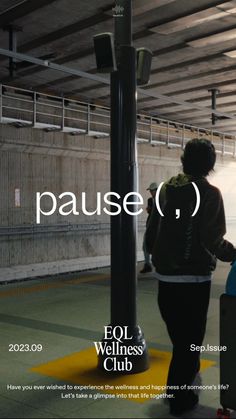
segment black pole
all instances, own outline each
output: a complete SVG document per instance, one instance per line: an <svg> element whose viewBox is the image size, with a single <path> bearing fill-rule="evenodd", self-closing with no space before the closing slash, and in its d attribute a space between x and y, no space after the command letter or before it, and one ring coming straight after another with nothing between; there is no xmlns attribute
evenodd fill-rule
<svg viewBox="0 0 236 419"><path fill-rule="evenodd" d="M136 142L136 111L135 88L135 48L128 46L122 46L120 49L120 61L119 70L113 73L111 79L111 162L111 191L117 192L121 197L121 203L127 193L137 191ZM119 215L111 217L111 321L112 325L127 325L134 329L136 322L136 216L129 215L123 209Z"/></svg>
<svg viewBox="0 0 236 419"><path fill-rule="evenodd" d="M3 27L3 30L8 32L9 42L9 50L13 52L17 52L17 32L21 31L23 29L19 26L11 24L10 24ZM9 60L9 72L10 78L12 78L16 75L15 74L17 68L16 59L12 57L10 57Z"/></svg>
<svg viewBox="0 0 236 419"><path fill-rule="evenodd" d="M17 52L17 28L12 25L9 25L9 50L15 52ZM13 78L15 74L16 68L16 63L14 58L9 58L9 73L11 78Z"/></svg>
<svg viewBox="0 0 236 419"><path fill-rule="evenodd" d="M132 4L131 0L118 0L116 4L119 15L115 17L115 39L117 51L118 70L111 74L111 191L119 194L121 203L128 192L137 192L137 164L136 141L136 51L132 44ZM118 345L134 346L140 348L138 355L131 352L130 356L120 354L115 356L116 360L123 361L127 359L133 367L128 370L123 368L122 373L135 373L145 371L149 365L146 344L140 328L137 324L136 305L136 285L137 281L136 262L136 245L137 217L126 213L122 206L121 214L111 217L111 327L113 331L117 326L127 330L128 334ZM99 367L104 368L104 362L106 355L99 355ZM115 361L110 357L110 361L106 365L111 372ZM115 335L112 340L117 344ZM135 213L135 207L131 210Z"/></svg>
<svg viewBox="0 0 236 419"><path fill-rule="evenodd" d="M216 99L217 95L219 92L219 90L215 88L211 89L208 91L211 92L212 98L211 96L212 108L212 125L216 125L215 124L217 120L217 117L214 111L216 110Z"/></svg>
<svg viewBox="0 0 236 419"><path fill-rule="evenodd" d="M132 0L117 0L116 3L116 7L117 11L115 15L114 14L115 24L115 39L116 47L119 48L119 46L124 45L128 46L128 45L132 46Z"/></svg>

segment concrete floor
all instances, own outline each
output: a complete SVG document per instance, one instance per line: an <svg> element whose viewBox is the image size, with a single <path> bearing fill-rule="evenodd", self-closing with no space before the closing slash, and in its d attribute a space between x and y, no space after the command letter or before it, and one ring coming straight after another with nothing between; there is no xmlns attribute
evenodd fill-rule
<svg viewBox="0 0 236 419"><path fill-rule="evenodd" d="M54 384L63 385L68 382L30 371L32 367L52 361L86 349L93 346L93 341L100 340L105 325L109 324L109 268L74 274L1 285L0 289L1 309L0 323L1 333L0 418L7 418L61 418L65 417L76 418L170 418L167 404L160 400L149 400L142 404L129 400L118 399L94 400L62 398L60 390L34 390L30 387L23 391L23 386L46 385ZM157 308L156 299L157 282L153 274L145 274L138 277L138 318L149 347L163 351L171 351L170 341ZM220 263L214 276L205 342L214 345L219 344L218 328L219 320L219 297L224 291L224 283L230 265ZM193 411L184 417L203 418L214 418L219 407L219 390L200 392L200 405ZM219 384L219 354L206 353L203 359L212 360L216 363L201 373L202 385ZM41 344L43 348L40 352L29 352L9 351L9 344ZM10 388L6 385L21 386L17 389ZM126 383L125 376L122 383ZM232 417L236 417L233 412Z"/></svg>

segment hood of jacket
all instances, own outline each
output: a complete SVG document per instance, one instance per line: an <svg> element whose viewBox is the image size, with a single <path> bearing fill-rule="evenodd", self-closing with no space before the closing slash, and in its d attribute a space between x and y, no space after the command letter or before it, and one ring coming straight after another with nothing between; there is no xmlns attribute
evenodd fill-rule
<svg viewBox="0 0 236 419"><path fill-rule="evenodd" d="M167 182L163 186L163 193L164 201L169 201L176 205L176 208L187 206L191 203L195 203L197 198L196 195L196 191L193 184L194 183L198 189L201 189L201 185L206 182L207 182L205 178L199 178L197 179L190 176L182 173L173 177Z"/></svg>

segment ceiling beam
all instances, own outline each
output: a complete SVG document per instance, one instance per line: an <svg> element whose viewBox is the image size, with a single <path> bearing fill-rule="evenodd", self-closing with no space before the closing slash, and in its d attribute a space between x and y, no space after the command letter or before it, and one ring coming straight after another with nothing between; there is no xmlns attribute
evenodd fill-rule
<svg viewBox="0 0 236 419"><path fill-rule="evenodd" d="M162 27L161 26L169 24L172 25L178 19L182 19L186 18L195 13L198 13L210 8L211 7L216 7L224 3L228 3L228 0L218 0L214 1L208 1L207 5L205 6L192 7L187 13L181 13L183 12L178 13L174 16L173 17L160 20L156 20L152 22L148 25L148 28L157 32L158 26Z"/></svg>
<svg viewBox="0 0 236 419"><path fill-rule="evenodd" d="M173 108L173 107L178 109L178 105L177 105L174 103L169 104L165 104L161 103L163 104L154 103L153 105L149 106L145 106L139 107L142 109L146 111L152 111L150 110L155 109L159 111L160 110L164 109L168 109ZM186 101L187 103L189 102L187 101ZM181 106L180 104L179 106ZM139 102L138 103L139 105Z"/></svg>
<svg viewBox="0 0 236 419"><path fill-rule="evenodd" d="M204 90L205 91L215 87L218 88L225 86L229 86L234 83L235 83L236 80L234 79L230 80L228 80L217 82L213 82L213 80L211 84L197 86L179 90L173 91L166 93L167 96L188 94L189 93L195 93L198 91Z"/></svg>
<svg viewBox="0 0 236 419"><path fill-rule="evenodd" d="M151 11L152 10L154 11L158 9L163 6L164 7L169 4L177 0L133 0L133 9L132 14L134 17ZM114 7L114 2L112 6L105 7L107 8L106 13L110 15L111 17L114 13L113 9Z"/></svg>
<svg viewBox="0 0 236 419"><path fill-rule="evenodd" d="M236 92L230 92L226 93L219 93L217 96L218 106L217 104L217 109L222 108L220 107L236 106L236 102L235 101L231 101L221 102L220 99L229 98L231 97L236 98ZM181 111L181 109L179 109L179 106L173 103L174 104L157 104L153 103L153 105L148 107L142 107L147 111L154 109L154 108L159 111L160 110L164 109L168 111L171 107L176 109L172 112L177 113ZM191 99L185 101L191 106L191 103L194 103L209 102L210 105L211 99L211 97L208 93L207 97L206 95L199 98ZM146 98L150 100L148 101L153 101L154 103L154 98ZM142 99L138 101L139 105L141 101L142 103ZM208 105L203 105L207 107Z"/></svg>
<svg viewBox="0 0 236 419"><path fill-rule="evenodd" d="M19 53L12 51L0 48L0 55L6 56L12 58L22 61L27 61L46 68L66 73L68 74L103 83L106 85L110 85L110 78L105 78L100 76L76 69L71 68L56 64L52 62L41 60L37 58ZM175 103L187 108L189 108L189 104L184 101L181 101L176 98L172 96L172 97L160 93L152 92L148 92L142 89L138 88L139 93L144 96L152 96L153 98L160 99L169 103ZM236 117L234 114L233 116L216 111L215 115L226 116L233 119L236 119ZM202 110L206 108L198 105L194 105L195 109ZM205 111L208 111L207 107Z"/></svg>
<svg viewBox="0 0 236 419"><path fill-rule="evenodd" d="M178 106L174 103L166 104L168 103L162 104L158 104L154 103L157 102L152 97L142 98L138 100L138 105L143 104L141 103L155 102L151 105L147 107L143 106L144 107L140 108L146 111L150 111L154 109L154 108L158 110L167 109ZM203 95L203 96L192 99L185 100L185 102L190 104L191 106L191 103L199 103L209 101L211 101L211 98L208 93L208 95ZM236 98L236 92L222 92L217 95L217 100L225 98L235 96ZM229 81L225 82L222 82L220 86L220 82L218 87L223 87L222 86L223 84L228 85ZM236 79L231 81L235 84L235 89L236 87ZM209 85L209 88L213 86L214 85ZM227 102L225 103L229 104L232 102ZM207 87L206 92L208 89ZM214 86L216 85L215 83Z"/></svg>
<svg viewBox="0 0 236 419"><path fill-rule="evenodd" d="M91 85L78 89L74 89L66 92L65 94L68 95L74 95L83 93L87 92L91 90L97 90L103 88L104 88L104 84L98 83L96 84Z"/></svg>
<svg viewBox="0 0 236 419"><path fill-rule="evenodd" d="M216 102L216 109L223 108L227 108L232 106L236 106L236 94L234 91L233 96L233 100L232 100L228 102L219 102L217 101L221 99L217 93ZM209 105L205 105L204 108L208 108L208 106L211 110L211 94L210 91L208 97L204 97L204 102L209 102ZM193 112L194 108L195 110L193 102L188 101L189 105L189 111L185 111L186 115L191 109ZM177 110L177 108L175 112L181 112L181 110ZM191 102L193 105L192 109L191 107ZM200 102L199 100L198 102Z"/></svg>
<svg viewBox="0 0 236 419"><path fill-rule="evenodd" d="M85 48L79 51L74 52L70 54L57 59L53 60L56 64L63 64L84 58L90 55L94 54L94 48L92 47L88 47L90 48ZM21 77L24 77L32 75L41 72L45 71L45 69L46 68L34 65L27 69L26 70L21 72L19 71L14 78L14 81ZM134 39L137 39L149 36L151 34L152 36L152 33L147 30L143 30L141 31L137 31L133 36ZM13 80L8 77L4 78L1 83L7 83ZM65 82L65 80L63 77L63 82ZM1 62L1 58L0 56L0 60ZM20 47L19 50L21 49Z"/></svg>
<svg viewBox="0 0 236 419"><path fill-rule="evenodd" d="M211 56L205 57L201 59L195 59L181 62L181 63L168 66L161 67L152 71L152 75L158 72L162 72L170 70L170 69L183 68L192 64L202 63L207 62L211 59L219 58L222 54L214 54ZM79 52L66 56L56 60L56 63L61 64L85 57L88 55L95 53L93 48L89 48ZM157 83L150 84L143 89L150 89L151 87L156 88L154 87L162 86L166 83L167 85L172 83L172 79L167 82ZM88 86L82 90L79 89L74 91L74 93L80 93L80 91L86 92L94 89L93 85ZM150 98L139 99L141 103L146 101L153 100ZM96 88L102 88L104 85L97 85ZM66 78L62 78L62 83L66 82ZM138 38L138 33L136 33L136 38ZM73 91L67 93L73 94ZM179 77L177 80L180 81ZM37 70L35 68L35 73Z"/></svg>
<svg viewBox="0 0 236 419"><path fill-rule="evenodd" d="M212 54L209 52L206 57L204 53L202 57L198 57L188 60L182 60L181 62L172 64L170 65L159 67L156 68L151 71L151 74L157 74L160 72L165 71L169 71L177 69L177 68L182 69L186 66L203 63L209 63L209 60L213 60L219 58L223 59L222 58L222 54L226 54L232 50L232 48L229 48L220 50L216 53ZM159 56L158 50L157 50L153 52L153 54Z"/></svg>
<svg viewBox="0 0 236 419"><path fill-rule="evenodd" d="M149 11L153 9L156 9L160 7L165 6L175 1L176 0L144 0L146 1L140 0L133 0L133 15L135 16Z"/></svg>
<svg viewBox="0 0 236 419"><path fill-rule="evenodd" d="M74 76L83 77L86 79L88 79L100 82L106 84L110 85L110 80L107 78L96 75L80 70L67 67L48 61L42 60L32 56L30 56L12 51L0 48L0 55L6 56L8 57L15 58L21 61L27 61L37 65L40 66L50 69L62 72L67 73Z"/></svg>
<svg viewBox="0 0 236 419"><path fill-rule="evenodd" d="M213 60L221 57L221 53L216 53L218 54L214 54L211 56L205 56L201 58L192 59L192 60L183 61L180 63L175 64L167 66L160 67L152 71L151 74L153 74L165 72L170 70L179 68L182 69L186 66L203 63L206 62L208 65L209 61L209 60ZM171 84L175 82L182 81L183 81L183 77L182 79L178 78L179 79L175 79L157 83L149 84L148 86L144 86L143 89L148 89ZM73 54L70 59L70 56L65 57L56 61L58 63L64 63L72 60ZM140 103L152 100L151 98L144 98L139 100ZM93 89L94 88L91 84L91 86L87 86L84 91L88 91ZM75 59L79 58L77 53L74 54L74 59ZM75 92L79 94L80 90L77 90ZM91 53L95 52L94 51L91 47ZM201 77L205 73L201 73L200 75ZM220 70L211 70L217 72ZM224 70L228 70L227 66ZM98 88L102 88L101 84ZM198 78L199 74L195 77ZM192 76L186 76L188 77L186 78L190 77ZM234 71L235 67L233 67Z"/></svg>
<svg viewBox="0 0 236 419"><path fill-rule="evenodd" d="M236 96L236 92L224 92L222 93L218 93L217 95L217 99L224 98L229 98L233 96ZM203 102L212 98L209 98L209 94L208 96L204 96L200 98L196 98L188 100L189 103ZM236 83L236 80L234 80L232 81ZM232 82L231 80L230 83ZM228 103L227 101L226 103Z"/></svg>
<svg viewBox="0 0 236 419"><path fill-rule="evenodd" d="M168 71L174 69L181 68L179 69L184 69L185 66L196 64L205 63L203 62L209 63L209 60L213 60L221 57L221 53L217 53L206 57L206 56L203 57L185 61L183 61L180 63L175 64L167 66L160 67L152 71L151 74L154 74ZM72 61L88 54L93 54L94 52L93 48L85 50L85 52L79 55L79 53L72 54L71 56L67 56L61 59L56 60L56 62L62 64L66 62ZM170 80L165 82L149 84L149 85L144 87L144 89L148 89L153 88L167 84L167 85L172 83L172 81L175 82L175 78L174 80ZM82 91L88 91L93 89L92 85L85 88L87 89ZM151 98L144 98L146 99L141 99L140 102L145 101L151 100ZM154 53L158 53L157 49ZM102 88L102 85L98 87L98 88ZM79 93L79 90L75 92ZM180 81L179 77L177 80ZM227 50L224 51L228 51L228 48Z"/></svg>
<svg viewBox="0 0 236 419"><path fill-rule="evenodd" d="M157 26L151 27L153 31L164 35L168 35L194 27L225 17L229 17L229 14L235 15L236 11L235 3L227 1L225 3L221 2L218 6L210 7L209 6L202 8L196 12L192 12L187 14L182 17L172 20L170 22L162 24L158 24Z"/></svg>
<svg viewBox="0 0 236 419"><path fill-rule="evenodd" d="M212 45L229 41L236 38L236 28L234 24L233 26L227 27L227 30L223 29L216 31L214 31L206 35L199 37L200 36L196 37L186 40L186 44L194 48L202 48L207 47Z"/></svg>
<svg viewBox="0 0 236 419"><path fill-rule="evenodd" d="M231 66L220 68L213 70L206 71L204 72L202 71L196 74L193 74L182 77L180 76L174 79L168 79L168 80L156 83L152 83L145 87L145 89L150 89L158 87L169 86L173 84L174 84L182 82L196 80L200 78L209 76L220 75L220 74L236 70L236 65L231 65Z"/></svg>
<svg viewBox="0 0 236 419"><path fill-rule="evenodd" d="M8 25L16 20L21 18L43 7L47 6L57 0L26 0L20 2L16 5L8 9L0 14L0 27L3 27Z"/></svg>
<svg viewBox="0 0 236 419"><path fill-rule="evenodd" d="M206 105L204 108L204 111L197 111L193 108L191 108L188 110L181 109L174 112L165 112L166 116L171 119L172 117L180 115L184 115L184 117L192 119L197 118L198 118L201 116L205 116L205 109L207 109ZM222 112L226 113L235 112L236 110L236 103L234 102L231 103L226 105L225 104L217 105L217 110L222 110ZM211 107L208 107L210 114L212 111ZM194 117L192 116L194 113ZM187 116L190 115L190 117Z"/></svg>
<svg viewBox="0 0 236 419"><path fill-rule="evenodd" d="M181 118L185 121L189 121L187 122L191 123L191 121L196 121L209 122L210 124L211 118L210 120L211 115L211 111L210 108L208 113L207 113L194 116L185 116L185 113L183 113L182 117L180 114L177 118ZM228 118L226 119L220 120L219 118L218 123L218 124L222 124L226 122L231 121L231 123L236 125L235 121L232 120L235 118L236 118L235 112L229 112L228 114L227 112ZM169 117L170 116L165 117L169 119ZM209 119L208 117L207 115L209 115ZM171 118L170 119L174 119L172 118ZM176 118L176 116L174 117Z"/></svg>
<svg viewBox="0 0 236 419"><path fill-rule="evenodd" d="M57 59L52 61L58 64L64 64L67 62L71 62L85 57L90 54L94 53L94 48L89 48L82 50ZM45 71L45 69L46 68L35 65L34 66L24 71L19 71L14 79L15 80L16 80L21 77L25 77L40 72ZM4 83L8 83L11 79L7 78L2 81Z"/></svg>
<svg viewBox="0 0 236 419"><path fill-rule="evenodd" d="M89 18L82 19L70 25L65 26L55 31L49 33L26 43L18 47L19 52L25 52L42 46L58 40L72 34L77 33L83 30L87 29L92 26L106 21L112 18L108 15L104 14L102 11L93 15L88 17Z"/></svg>
<svg viewBox="0 0 236 419"><path fill-rule="evenodd" d="M73 81L76 79L78 79L82 77L80 76L71 75L69 76L67 75L63 77L62 78L49 81L39 85L37 85L37 89L43 89L45 88L57 86L57 85L62 84Z"/></svg>
<svg viewBox="0 0 236 419"><path fill-rule="evenodd" d="M75 75L72 75L68 76L63 76L65 77L54 79L56 80L49 81L40 85L37 85L37 89L38 88L42 89L46 87L47 88L53 86L57 86L63 84L68 83L72 81L77 80L83 78L80 76ZM87 73L92 75L97 73L97 68L92 68L94 69L87 70ZM99 85L102 84L103 89L104 87L104 83L99 83Z"/></svg>

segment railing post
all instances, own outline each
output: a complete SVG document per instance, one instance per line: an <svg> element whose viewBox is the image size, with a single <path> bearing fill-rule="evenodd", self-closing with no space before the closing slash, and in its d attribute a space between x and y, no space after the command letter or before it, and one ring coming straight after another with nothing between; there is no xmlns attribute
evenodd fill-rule
<svg viewBox="0 0 236 419"><path fill-rule="evenodd" d="M3 87L1 83L0 88L0 123L2 122L3 108L2 110L3 104L3 96L2 98L3 94Z"/></svg>
<svg viewBox="0 0 236 419"><path fill-rule="evenodd" d="M62 101L62 114L61 127L61 131L63 131L65 126L65 100L63 96Z"/></svg>
<svg viewBox="0 0 236 419"><path fill-rule="evenodd" d="M166 144L168 148L169 146L169 121L167 121L167 137Z"/></svg>
<svg viewBox="0 0 236 419"><path fill-rule="evenodd" d="M182 149L184 149L185 141L185 125L183 125L182 128Z"/></svg>
<svg viewBox="0 0 236 419"><path fill-rule="evenodd" d="M38 93L34 92L33 97L33 127L35 127L37 120L37 94Z"/></svg>
<svg viewBox="0 0 236 419"><path fill-rule="evenodd" d="M90 128L91 114L90 116L91 111L90 104L88 104L87 109L87 132L88 136L90 132Z"/></svg>
<svg viewBox="0 0 236 419"><path fill-rule="evenodd" d="M150 144L152 144L153 130L152 128L154 127L152 127L153 121L152 117L150 117L150 141L149 139Z"/></svg>
<svg viewBox="0 0 236 419"><path fill-rule="evenodd" d="M223 133L222 140L222 155L226 154L225 153L225 136Z"/></svg>

